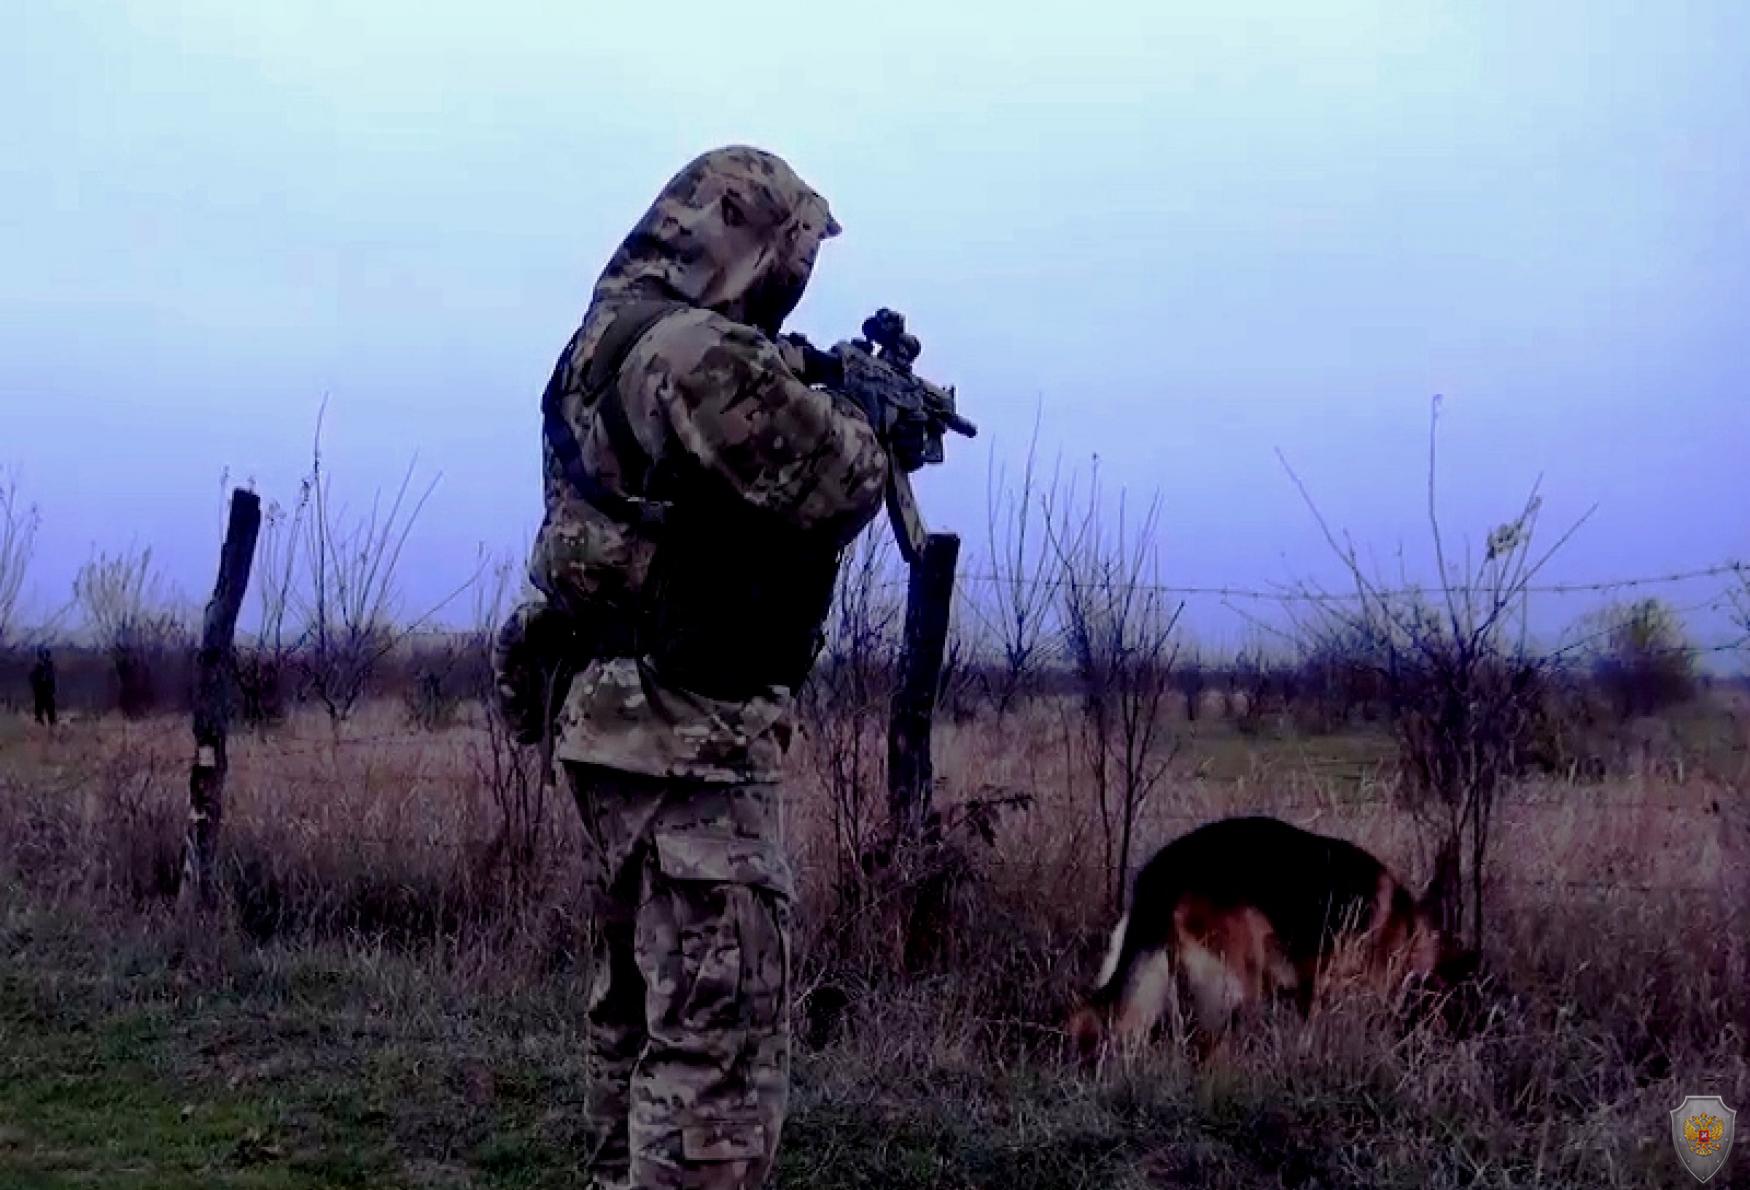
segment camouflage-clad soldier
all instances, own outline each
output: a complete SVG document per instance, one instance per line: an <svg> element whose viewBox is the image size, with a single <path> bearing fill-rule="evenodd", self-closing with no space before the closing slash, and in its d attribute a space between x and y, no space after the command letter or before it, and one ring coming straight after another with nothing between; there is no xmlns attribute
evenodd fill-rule
<svg viewBox="0 0 1750 1190"><path fill-rule="evenodd" d="M32 693L34 718L37 723L54 727L57 722L57 681L55 667L51 652L47 646L41 646L38 650L33 665L28 674L28 682Z"/></svg>
<svg viewBox="0 0 1750 1190"><path fill-rule="evenodd" d="M807 285L821 241L840 232L824 200L775 155L739 145L701 155L671 180L602 272L581 325L561 355L544 398L545 519L533 549L529 576L546 600L519 608L499 639L498 674L505 710L532 737L552 720L554 754L581 811L594 869L590 1111L600 1132L590 1169L602 1187L759 1187L772 1167L788 1097L789 902L793 894L776 785L793 735L792 693L814 662L843 547L879 512L888 453L861 409L808 376L800 351L776 337Z"/></svg>

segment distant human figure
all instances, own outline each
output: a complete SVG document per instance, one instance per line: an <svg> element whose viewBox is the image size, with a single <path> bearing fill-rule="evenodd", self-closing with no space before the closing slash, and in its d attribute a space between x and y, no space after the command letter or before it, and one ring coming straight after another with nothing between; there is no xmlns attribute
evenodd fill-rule
<svg viewBox="0 0 1750 1190"><path fill-rule="evenodd" d="M35 662L29 672L28 678L33 698L34 716L36 723L54 726L57 721L57 683L54 663L49 649L45 646L38 649Z"/></svg>

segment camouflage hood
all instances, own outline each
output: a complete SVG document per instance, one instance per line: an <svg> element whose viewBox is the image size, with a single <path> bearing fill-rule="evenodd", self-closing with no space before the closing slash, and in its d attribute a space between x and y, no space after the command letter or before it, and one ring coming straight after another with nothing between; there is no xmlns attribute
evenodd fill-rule
<svg viewBox="0 0 1750 1190"><path fill-rule="evenodd" d="M596 302L626 297L666 298L699 307L775 335L803 294L821 242L841 231L824 198L803 182L781 158L754 147L730 146L705 153L683 168L667 185L622 244L598 280L593 295Z"/></svg>

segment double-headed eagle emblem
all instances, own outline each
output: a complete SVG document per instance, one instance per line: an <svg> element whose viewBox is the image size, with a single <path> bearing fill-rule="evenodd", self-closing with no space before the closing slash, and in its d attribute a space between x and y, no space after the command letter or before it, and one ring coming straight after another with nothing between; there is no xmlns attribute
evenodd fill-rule
<svg viewBox="0 0 1750 1190"><path fill-rule="evenodd" d="M1670 1113L1672 1135L1678 1158L1697 1179L1706 1182L1722 1168L1729 1156L1734 1138L1736 1112L1716 1096L1691 1096Z"/></svg>
<svg viewBox="0 0 1750 1190"><path fill-rule="evenodd" d="M1691 1153L1699 1157L1710 1157L1719 1152L1723 1144L1724 1126L1720 1118L1702 1111L1685 1119L1683 1128L1684 1139Z"/></svg>

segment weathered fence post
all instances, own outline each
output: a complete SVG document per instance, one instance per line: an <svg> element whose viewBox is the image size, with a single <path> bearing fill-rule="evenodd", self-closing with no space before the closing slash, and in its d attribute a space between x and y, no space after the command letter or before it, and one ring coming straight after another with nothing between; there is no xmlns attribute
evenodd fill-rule
<svg viewBox="0 0 1750 1190"><path fill-rule="evenodd" d="M960 541L955 534L931 533L922 552L910 567L907 606L897 683L892 700L888 752L888 789L890 818L897 836L916 839L929 815L933 776L931 749L932 720L938 696Z"/></svg>
<svg viewBox="0 0 1750 1190"><path fill-rule="evenodd" d="M193 727L196 753L190 777L190 819L186 838L179 901L210 905L214 896L214 862L223 806L223 787L228 766L227 733L235 698L235 661L233 645L236 623L249 578L261 520L259 496L240 488L233 491L215 588L205 608L202 634L196 661Z"/></svg>

